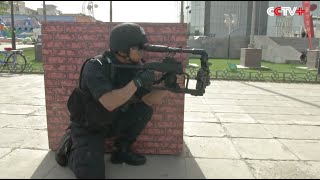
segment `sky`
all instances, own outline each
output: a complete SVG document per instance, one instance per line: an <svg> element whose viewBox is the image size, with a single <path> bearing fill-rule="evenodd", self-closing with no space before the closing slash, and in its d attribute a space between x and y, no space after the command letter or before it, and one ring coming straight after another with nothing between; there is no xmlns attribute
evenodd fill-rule
<svg viewBox="0 0 320 180"><path fill-rule="evenodd" d="M113 12L112 19L113 22L163 22L172 23L179 22L179 9L180 5L177 3L180 1L112 1ZM90 1L45 1L47 5L56 5L58 10L62 11L62 13L82 13L82 7L84 3ZM110 1L93 1L93 3L98 5L98 7L94 9L94 17L98 20L106 22L110 22L110 13L109 11ZM35 10L38 8L42 8L43 1L24 1L26 6L27 7Z"/></svg>

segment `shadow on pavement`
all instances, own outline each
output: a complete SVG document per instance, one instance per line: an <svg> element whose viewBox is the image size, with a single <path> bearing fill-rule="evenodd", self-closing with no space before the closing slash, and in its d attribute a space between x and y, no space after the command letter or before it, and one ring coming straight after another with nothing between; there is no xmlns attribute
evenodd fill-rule
<svg viewBox="0 0 320 180"><path fill-rule="evenodd" d="M110 154L105 154L106 170L106 178L117 179L121 178L122 179L194 179L192 178L201 179L205 179L205 176L200 168L198 164L189 152L189 149L185 144L183 152L179 155L146 155L147 159L147 163L142 166L132 166L123 164L117 165L111 164L109 160ZM32 173L31 179L75 179L73 172L67 167L62 167L57 164L54 158L56 152L52 151L49 151L33 174Z"/></svg>
<svg viewBox="0 0 320 180"><path fill-rule="evenodd" d="M292 100L300 102L306 104L313 106L317 108L320 108L320 106L316 104L305 101L295 98L294 97L283 94L270 90L260 87L247 83L243 82L241 83L252 87L253 87L266 91L271 93L276 94L280 96L282 96Z"/></svg>
<svg viewBox="0 0 320 180"><path fill-rule="evenodd" d="M44 158L38 167L35 171L30 178L31 179L75 179L74 175L73 174L69 168L65 168L58 165L55 160L54 158L55 154L55 152L50 150Z"/></svg>

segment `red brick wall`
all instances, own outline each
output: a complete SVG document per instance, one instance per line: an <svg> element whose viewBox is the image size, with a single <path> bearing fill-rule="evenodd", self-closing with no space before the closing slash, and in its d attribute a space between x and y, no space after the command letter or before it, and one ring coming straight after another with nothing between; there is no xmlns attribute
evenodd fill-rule
<svg viewBox="0 0 320 180"><path fill-rule="evenodd" d="M85 59L102 53L108 48L109 34L111 29L117 23L98 23L60 22L51 22L43 24L42 29L43 38L42 51L44 59L44 72L46 105L49 145L50 149L56 150L59 142L69 123L69 112L67 111L66 102L73 89L78 83L78 79L81 66ZM134 145L134 149L139 152L147 154L177 154L182 152L183 144L184 97L184 94L175 94L171 93L167 100L160 106L154 106L154 114L151 120ZM172 23L138 23L145 29L151 44L159 44L176 47L181 46L186 47L186 24ZM148 61L159 61L166 54L160 53L147 53L145 59ZM186 54L178 54L174 56L186 66ZM106 151L110 150L111 141L106 141ZM181 82L183 86L183 78Z"/></svg>

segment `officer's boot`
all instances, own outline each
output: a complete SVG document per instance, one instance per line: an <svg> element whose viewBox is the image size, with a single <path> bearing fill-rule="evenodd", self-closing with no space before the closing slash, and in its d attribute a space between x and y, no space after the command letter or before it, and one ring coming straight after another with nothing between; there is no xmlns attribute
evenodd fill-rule
<svg viewBox="0 0 320 180"><path fill-rule="evenodd" d="M145 156L135 153L131 150L130 149L131 143L123 142L119 143L115 143L115 145L113 151L111 155L111 162L114 164L126 163L130 165L142 165L146 163L146 159Z"/></svg>
<svg viewBox="0 0 320 180"><path fill-rule="evenodd" d="M61 166L67 166L68 160L67 154L69 153L71 149L72 143L70 132L71 131L67 131L62 138L57 151L55 157L56 162Z"/></svg>

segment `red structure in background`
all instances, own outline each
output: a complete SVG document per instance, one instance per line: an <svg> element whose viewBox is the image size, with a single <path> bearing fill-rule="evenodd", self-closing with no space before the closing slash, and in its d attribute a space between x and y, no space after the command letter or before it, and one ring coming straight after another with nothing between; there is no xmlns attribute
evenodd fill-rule
<svg viewBox="0 0 320 180"><path fill-rule="evenodd" d="M317 5L315 4L310 4L310 1L302 1L303 9L305 10L304 15L304 22L307 35L309 42L309 49L312 50L312 38L314 38L314 29L312 17L311 12L315 10L317 7Z"/></svg>

